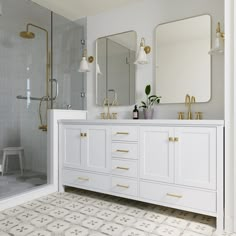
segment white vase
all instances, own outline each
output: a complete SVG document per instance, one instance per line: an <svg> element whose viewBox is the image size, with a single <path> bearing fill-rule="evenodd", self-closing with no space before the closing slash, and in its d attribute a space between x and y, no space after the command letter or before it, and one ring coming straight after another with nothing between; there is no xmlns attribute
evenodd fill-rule
<svg viewBox="0 0 236 236"><path fill-rule="evenodd" d="M153 117L153 112L154 112L153 108L149 108L147 109L143 109L144 117L144 119L152 119Z"/></svg>

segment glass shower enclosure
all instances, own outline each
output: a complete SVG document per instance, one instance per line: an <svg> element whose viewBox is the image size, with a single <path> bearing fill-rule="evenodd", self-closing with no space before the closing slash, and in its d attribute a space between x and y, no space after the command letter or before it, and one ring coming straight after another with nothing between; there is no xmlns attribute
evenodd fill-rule
<svg viewBox="0 0 236 236"><path fill-rule="evenodd" d="M84 75L77 71L81 54L81 48L80 41L84 35L84 23L71 22L30 1L22 0L6 0L2 2L2 14L0 17L0 201L50 184L50 158L48 155L48 139L47 113L48 109L58 108L63 109L69 106L75 109L85 109L85 102L80 95L85 90L84 82Z"/></svg>

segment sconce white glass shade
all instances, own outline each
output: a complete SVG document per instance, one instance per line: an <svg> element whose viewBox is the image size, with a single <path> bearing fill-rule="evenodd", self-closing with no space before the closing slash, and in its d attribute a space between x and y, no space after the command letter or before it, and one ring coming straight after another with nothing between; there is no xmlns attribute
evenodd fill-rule
<svg viewBox="0 0 236 236"><path fill-rule="evenodd" d="M82 72L89 72L90 71L88 63L86 57L82 57L82 59L80 63L79 70L77 71Z"/></svg>
<svg viewBox="0 0 236 236"><path fill-rule="evenodd" d="M223 54L224 52L224 39L221 34L221 32L217 32L216 35L215 41L214 44L214 48L212 48L209 52L210 55Z"/></svg>
<svg viewBox="0 0 236 236"><path fill-rule="evenodd" d="M99 64L96 64L96 70L98 75L102 75Z"/></svg>
<svg viewBox="0 0 236 236"><path fill-rule="evenodd" d="M134 64L146 64L148 63L147 59L147 55L144 49L144 46L140 46L139 51L137 55L136 62L135 60Z"/></svg>

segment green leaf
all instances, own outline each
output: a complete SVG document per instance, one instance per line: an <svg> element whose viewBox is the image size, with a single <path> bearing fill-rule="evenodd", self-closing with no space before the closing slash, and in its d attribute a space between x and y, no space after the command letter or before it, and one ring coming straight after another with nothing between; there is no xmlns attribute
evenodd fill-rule
<svg viewBox="0 0 236 236"><path fill-rule="evenodd" d="M147 96L150 94L151 90L151 85L147 85L145 89L145 92Z"/></svg>

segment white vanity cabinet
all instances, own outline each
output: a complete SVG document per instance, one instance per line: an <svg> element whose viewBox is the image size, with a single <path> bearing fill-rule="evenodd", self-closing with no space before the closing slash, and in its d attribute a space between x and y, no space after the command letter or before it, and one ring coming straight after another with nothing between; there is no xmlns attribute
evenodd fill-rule
<svg viewBox="0 0 236 236"><path fill-rule="evenodd" d="M216 163L217 159L216 150L216 128L186 127L142 127L140 130L140 177L143 179L158 181L163 182L203 188L215 190L216 188Z"/></svg>
<svg viewBox="0 0 236 236"><path fill-rule="evenodd" d="M59 121L59 151L61 178L60 186L71 186L147 202L213 216L217 217L217 226L219 230L223 229L224 211L224 197L223 172L224 168L223 149L223 121L214 121L164 120L132 120L68 121Z"/></svg>

